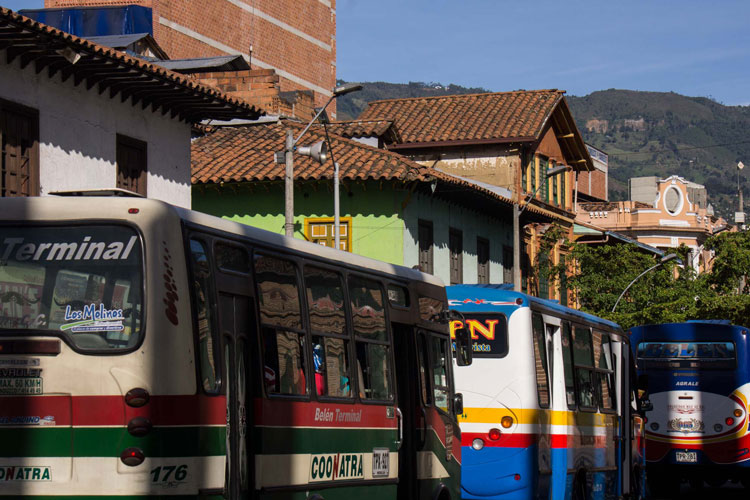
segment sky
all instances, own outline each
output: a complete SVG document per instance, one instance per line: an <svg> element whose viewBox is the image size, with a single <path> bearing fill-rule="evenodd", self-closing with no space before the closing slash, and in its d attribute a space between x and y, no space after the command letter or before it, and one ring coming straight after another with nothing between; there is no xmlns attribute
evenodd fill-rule
<svg viewBox="0 0 750 500"><path fill-rule="evenodd" d="M745 0L510 0L337 0L337 77L348 81L423 82L479 87L492 91L558 88L578 97L609 88L673 92L691 96L709 97L728 105L750 105L750 1ZM14 9L43 7L43 0L0 0L0 5Z"/></svg>
<svg viewBox="0 0 750 500"><path fill-rule="evenodd" d="M655 91L673 91L684 95L709 97L728 105L750 105L750 0L627 0L623 1L599 0L337 0L337 77L349 81L382 81L394 83L417 81L485 88L492 91L558 88L578 97L609 88Z"/></svg>

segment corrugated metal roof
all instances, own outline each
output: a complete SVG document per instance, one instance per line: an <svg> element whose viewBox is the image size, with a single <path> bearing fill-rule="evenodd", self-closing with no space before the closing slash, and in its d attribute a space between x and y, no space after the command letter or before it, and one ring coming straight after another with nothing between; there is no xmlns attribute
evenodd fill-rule
<svg viewBox="0 0 750 500"><path fill-rule="evenodd" d="M184 59L177 59L161 61L157 61L154 63L174 71L184 73L196 73L210 71L224 71L247 70L251 69L246 60L241 55L229 55L227 56L222 56L202 58Z"/></svg>

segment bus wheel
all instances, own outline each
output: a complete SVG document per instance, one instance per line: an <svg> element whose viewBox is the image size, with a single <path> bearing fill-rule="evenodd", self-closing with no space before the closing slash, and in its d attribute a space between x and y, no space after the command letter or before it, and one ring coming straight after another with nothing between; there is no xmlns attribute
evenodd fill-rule
<svg viewBox="0 0 750 500"><path fill-rule="evenodd" d="M727 479L723 477L709 476L705 478L705 482L710 486L713 488L719 488L725 484Z"/></svg>
<svg viewBox="0 0 750 500"><path fill-rule="evenodd" d="M572 490L572 500L585 500L588 498L587 489L586 479L586 475L585 471L581 470L577 474L574 480Z"/></svg>

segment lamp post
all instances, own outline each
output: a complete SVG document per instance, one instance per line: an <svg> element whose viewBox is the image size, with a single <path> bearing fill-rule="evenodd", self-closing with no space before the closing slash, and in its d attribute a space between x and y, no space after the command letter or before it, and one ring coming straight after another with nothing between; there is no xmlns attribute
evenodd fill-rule
<svg viewBox="0 0 750 500"><path fill-rule="evenodd" d="M319 108L316 114L294 140L292 129L286 131L285 151L276 153L276 162L285 164L285 235L293 238L294 224L293 219L294 215L293 200L293 155L297 143L325 110L332 100L339 96L362 89L362 85L357 83L349 83L334 88L330 97L323 107ZM305 156L309 156L323 164L328 158L328 147L324 141L320 141L310 146L297 148L298 153Z"/></svg>
<svg viewBox="0 0 750 500"><path fill-rule="evenodd" d="M553 176L569 170L571 167L567 165L560 165L546 171L543 180L529 197L521 209L519 202L514 202L513 207L513 273L514 291L521 292L521 287L520 244L520 218L522 214L526 209L544 184L549 178Z"/></svg>
<svg viewBox="0 0 750 500"><path fill-rule="evenodd" d="M618 304L622 298L632 285L637 281L643 276L656 268L661 266L667 262L674 260L678 258L678 254L669 254L662 257L658 263L643 272L630 282L620 295L616 301L613 307L611 312L614 313Z"/></svg>

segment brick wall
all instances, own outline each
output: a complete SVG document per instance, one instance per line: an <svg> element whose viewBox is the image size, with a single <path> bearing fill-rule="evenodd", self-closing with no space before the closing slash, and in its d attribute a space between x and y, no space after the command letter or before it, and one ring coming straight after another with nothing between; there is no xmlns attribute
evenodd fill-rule
<svg viewBox="0 0 750 500"><path fill-rule="evenodd" d="M602 201L608 201L607 184L607 174L601 170L595 169L591 172L580 172L579 174L578 183L579 193L585 194Z"/></svg>
<svg viewBox="0 0 750 500"><path fill-rule="evenodd" d="M95 6L136 4L153 8L154 38L171 58L191 58L224 55L235 50L247 56L252 45L251 68L258 69L270 67L278 71L280 91L313 90L316 105L325 104L326 94L335 86L336 40L335 0L213 0L207 3L190 0L45 0L45 7ZM335 100L329 107L328 113L335 114ZM246 8L236 5L241 2Z"/></svg>
<svg viewBox="0 0 750 500"><path fill-rule="evenodd" d="M280 79L274 70L267 69L225 72L212 72L193 75L203 83L210 85L263 109L270 114L279 114L292 117L296 117L302 120L310 120L314 114L314 97L311 91L301 90L286 92L280 91Z"/></svg>

